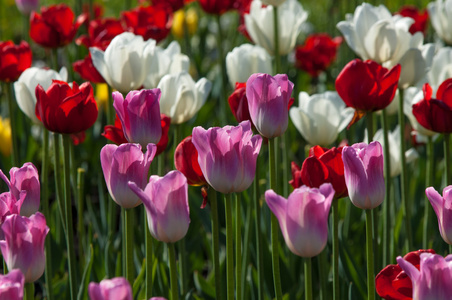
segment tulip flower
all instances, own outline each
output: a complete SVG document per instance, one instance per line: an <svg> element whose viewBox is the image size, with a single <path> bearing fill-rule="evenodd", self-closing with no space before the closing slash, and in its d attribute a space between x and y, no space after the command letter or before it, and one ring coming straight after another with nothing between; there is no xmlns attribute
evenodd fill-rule
<svg viewBox="0 0 452 300"><path fill-rule="evenodd" d="M180 124L186 122L194 116L204 104L211 89L212 84L209 80L202 78L197 82L195 83L191 76L186 72L185 71L172 75L169 74L164 76L160 81L157 87L163 92L160 101L160 108L161 112L170 117L172 124Z"/></svg>
<svg viewBox="0 0 452 300"><path fill-rule="evenodd" d="M177 171L171 171L163 177L155 176L151 176L144 190L132 182L129 182L129 187L141 200L145 206L147 215L150 233L157 240L167 243L175 243L184 237L187 233L190 221L189 215L188 194L188 189L187 180L181 172Z"/></svg>
<svg viewBox="0 0 452 300"><path fill-rule="evenodd" d="M451 22L452 12L451 6L452 0L436 0L428 3L427 7L431 22L434 29L437 35L447 44L452 44L452 20Z"/></svg>
<svg viewBox="0 0 452 300"><path fill-rule="evenodd" d="M0 300L22 300L24 292L24 276L19 269L15 269L10 271L4 275L0 275Z"/></svg>
<svg viewBox="0 0 452 300"><path fill-rule="evenodd" d="M175 168L183 174L187 179L188 184L194 186L206 185L208 183L204 177L198 162L198 152L192 141L192 136L190 135L181 141L177 147L174 153L174 160Z"/></svg>
<svg viewBox="0 0 452 300"><path fill-rule="evenodd" d="M85 20L86 16L82 15L76 18L74 23L75 16L71 8L65 4L59 4L57 5L53 5L46 7L41 7L41 15L33 11L30 17L30 36L33 41L42 46L48 48L55 48L62 47L72 42L78 28Z"/></svg>
<svg viewBox="0 0 452 300"><path fill-rule="evenodd" d="M129 143L139 143L143 148L149 143L157 144L162 135L162 130L161 126L159 102L161 94L159 89L153 89L149 90L132 91L128 93L125 99L122 94L118 92L114 92L112 96L114 101L113 105L121 122L125 137Z"/></svg>
<svg viewBox="0 0 452 300"><path fill-rule="evenodd" d="M433 299L438 300L445 300L450 299L450 295L452 295L452 286L450 283L452 279L452 255L448 255L444 259L441 255L429 253L422 253L420 256L420 260L419 269L408 261L399 256L397 259L397 263L406 274L410 277L413 287L413 300Z"/></svg>
<svg viewBox="0 0 452 300"><path fill-rule="evenodd" d="M314 34L308 36L304 44L296 47L295 52L295 60L296 58L295 66L309 73L314 78L318 77L320 73L324 71L335 61L337 52L339 47L342 42L342 38L340 37L331 38L328 34L324 33Z"/></svg>
<svg viewBox="0 0 452 300"><path fill-rule="evenodd" d="M375 279L375 285L378 295L384 299L402 299L407 300L412 299L412 285L411 280L398 264L392 264L387 266L378 273ZM419 270L420 264L420 255L423 253L433 253L434 255L435 251L430 249L426 250L419 250L410 252L403 257L404 260L410 263L414 266Z"/></svg>
<svg viewBox="0 0 452 300"><path fill-rule="evenodd" d="M44 272L45 264L44 242L49 229L46 224L46 220L43 214L38 212L28 218L17 215L13 215L7 216L4 222L1 226L4 235L4 239L0 241L0 246L3 257L9 270L20 269L24 275L26 283L30 283L39 279Z"/></svg>
<svg viewBox="0 0 452 300"><path fill-rule="evenodd" d="M270 209L278 219L283 236L288 247L295 254L302 257L313 257L321 253L326 244L328 236L328 215L335 192L330 183L326 183L317 188L311 188L303 186L294 190L287 199L277 194L272 190L265 191L265 199Z"/></svg>
<svg viewBox="0 0 452 300"><path fill-rule="evenodd" d="M0 226L4 222L7 216L15 214L20 215L21 206L26 195L26 191L22 191L18 199L12 196L11 192L5 192L0 194ZM0 229L0 240L4 238L3 234Z"/></svg>
<svg viewBox="0 0 452 300"><path fill-rule="evenodd" d="M243 44L238 47L236 47L226 55L226 69L230 84L233 88L236 83L246 82L251 75L255 73L272 73L272 61L270 55L261 47L256 45L254 46L250 44Z"/></svg>
<svg viewBox="0 0 452 300"><path fill-rule="evenodd" d="M0 42L0 81L11 82L17 80L24 71L31 66L32 58L32 53L30 48L27 42L23 41L19 45L15 45L12 41Z"/></svg>
<svg viewBox="0 0 452 300"><path fill-rule="evenodd" d="M216 127L210 128L206 130L199 126L193 129L192 137L192 141L198 152L198 162L205 178L210 185L216 190L225 194L244 191L250 186L255 177L256 161L261 147L262 139L259 135L252 136L251 125L249 121L243 121L236 127L230 126L226 126L222 128Z"/></svg>
<svg viewBox="0 0 452 300"><path fill-rule="evenodd" d="M12 151L12 135L11 130L10 119L8 118L3 119L5 118L0 117L0 139L3 143L0 143L0 153L6 157L11 155Z"/></svg>
<svg viewBox="0 0 452 300"><path fill-rule="evenodd" d="M193 8L190 8L186 10L181 10L175 11L173 16L172 33L175 37L179 38L183 38L186 33L190 36L196 33L198 26L198 15L197 10Z"/></svg>
<svg viewBox="0 0 452 300"><path fill-rule="evenodd" d="M141 200L129 189L128 182L134 182L138 187L142 188L146 185L146 181L150 165L156 153L156 146L153 144L147 144L147 152L143 155L140 145L127 143L119 146L111 144L105 145L101 150L100 155L101 165L108 190L113 200L119 205L124 208L132 208L141 204Z"/></svg>
<svg viewBox="0 0 452 300"><path fill-rule="evenodd" d="M171 8L173 12L175 12L183 8L184 8L185 4L186 4L195 0L152 0L152 4L157 6L160 5L167 5Z"/></svg>
<svg viewBox="0 0 452 300"><path fill-rule="evenodd" d="M133 296L132 289L129 283L125 278L121 277L117 277L115 278L102 280L100 283L90 282L88 288L89 296L91 300L133 300Z"/></svg>
<svg viewBox="0 0 452 300"><path fill-rule="evenodd" d="M346 106L337 93L328 91L323 93L310 96L304 92L300 92L299 97L299 107L292 107L289 112L291 119L295 126L304 138L312 145L320 145L326 147L335 142L340 132L349 124L353 117L354 113L354 109Z"/></svg>
<svg viewBox="0 0 452 300"><path fill-rule="evenodd" d="M349 196L353 204L359 208L364 209L372 209L378 206L383 202L385 195L385 185L383 173L383 151L380 142L373 142L368 145L364 143L358 143L351 146L345 146L342 151L342 158L344 165L344 174Z"/></svg>
<svg viewBox="0 0 452 300"><path fill-rule="evenodd" d="M428 187L426 190L426 194L437 216L438 220L439 230L442 237L445 242L452 245L452 223L449 223L451 219L452 215L452 186L448 186L443 189L443 193L442 197L433 187Z"/></svg>
<svg viewBox="0 0 452 300"><path fill-rule="evenodd" d="M452 77L452 47L442 47L436 53L433 58L431 69L427 75L428 82L432 86L433 90L437 90L440 84L447 79Z"/></svg>
<svg viewBox="0 0 452 300"><path fill-rule="evenodd" d="M113 18L104 18L102 19L96 19L89 22L88 29L88 35L82 35L75 40L76 44L85 46L86 48L95 47L100 49L104 51L111 42L113 38L125 31L122 25L121 21Z"/></svg>
<svg viewBox="0 0 452 300"><path fill-rule="evenodd" d="M2 170L0 170L0 177L7 185L13 198L17 201L21 200L21 204L20 215L28 217L37 212L40 204L40 188L39 175L36 167L30 162L24 164L21 168L13 167L10 171L10 180L6 177Z"/></svg>
<svg viewBox="0 0 452 300"><path fill-rule="evenodd" d="M228 101L231 111L235 118L239 123L243 121L249 120L253 128L255 127L253 123L249 112L248 101L246 95L246 83L236 83L235 89L233 93L229 96Z"/></svg>
<svg viewBox="0 0 452 300"><path fill-rule="evenodd" d="M105 83L105 81L101 74L96 69L93 64L92 59L90 54L88 54L84 59L76 61L72 64L73 70L78 73L83 80L85 80L89 81L93 83Z"/></svg>
<svg viewBox="0 0 452 300"><path fill-rule="evenodd" d="M303 23L306 21L308 14L303 8L299 1L293 0L286 0L283 4L278 7L278 19L279 54L281 55L285 55L291 52L295 46L297 37L301 30ZM255 0L251 2L249 14L245 14L245 21L246 29L249 35L254 42L267 50L269 54L274 55L275 43L274 39L273 16L273 6L268 6L264 7L262 1L259 0Z"/></svg>
<svg viewBox="0 0 452 300"><path fill-rule="evenodd" d="M16 5L19 11L23 14L28 16L31 12L37 9L39 5L39 0L15 0Z"/></svg>
<svg viewBox="0 0 452 300"><path fill-rule="evenodd" d="M417 120L413 113L413 105L423 100L424 98L424 94L422 90L418 88L414 87L410 87L405 90L404 97L404 108L403 106L404 113L408 118L413 129L416 135L416 138L420 138L423 140L428 140L424 137L433 136L438 133L436 133L422 126Z"/></svg>
<svg viewBox="0 0 452 300"><path fill-rule="evenodd" d="M206 12L210 14L214 14L218 15L222 14L227 11L232 9L234 4L234 0L198 0L199 3L202 9Z"/></svg>
<svg viewBox="0 0 452 300"><path fill-rule="evenodd" d="M253 122L260 134L267 138L271 138L280 136L286 131L288 124L288 106L293 87L293 83L289 81L286 74L280 74L273 76L266 74L255 73L249 78L246 84L246 95L248 102L250 115Z"/></svg>
<svg viewBox="0 0 452 300"><path fill-rule="evenodd" d="M424 34L425 34L426 31L429 18L428 11L424 9L425 10L421 10L415 6L411 5L406 5L402 7L399 10L396 14L400 15L404 17L409 17L413 19L414 23L410 26L409 31L411 34L415 34L416 32L420 32Z"/></svg>
<svg viewBox="0 0 452 300"><path fill-rule="evenodd" d="M88 81L79 86L74 81L72 88L65 82L54 79L52 85L45 91L43 87L38 84L36 88L36 94L37 102L35 112L37 117L43 124L46 129L53 132L67 134L72 134L87 130L95 123L98 115L98 111L97 104L93 96L93 89Z"/></svg>

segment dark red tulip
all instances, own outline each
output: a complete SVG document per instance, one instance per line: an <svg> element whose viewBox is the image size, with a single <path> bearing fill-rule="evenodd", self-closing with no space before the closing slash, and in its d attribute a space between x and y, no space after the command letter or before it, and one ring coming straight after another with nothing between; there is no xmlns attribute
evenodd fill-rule
<svg viewBox="0 0 452 300"><path fill-rule="evenodd" d="M301 177L301 169L299 165L297 163L293 162L292 161L291 166L292 180L289 181L289 185L290 183L295 190L297 188L304 185L303 184Z"/></svg>
<svg viewBox="0 0 452 300"><path fill-rule="evenodd" d="M250 121L253 128L255 127L251 119L248 107L248 103L246 95L246 83L236 83L235 91L229 96L228 101L230 107L232 112L238 123L246 120Z"/></svg>
<svg viewBox="0 0 452 300"><path fill-rule="evenodd" d="M53 80L52 85L45 91L41 85L36 86L36 94L37 102L35 112L38 119L41 120L45 128L53 132L67 134L72 134L87 130L95 123L98 115L98 111L97 104L93 96L93 90L90 83L86 82L79 86L74 81L72 89L67 82Z"/></svg>
<svg viewBox="0 0 452 300"><path fill-rule="evenodd" d="M317 77L321 72L325 70L333 63L336 58L337 51L342 41L342 37L331 38L327 33L322 33L318 34L309 35L304 44L296 48L295 53L296 61L295 66L309 73L313 77Z"/></svg>
<svg viewBox="0 0 452 300"><path fill-rule="evenodd" d="M46 7L41 7L41 15L33 11L30 18L30 37L38 44L44 47L51 48L55 48L62 47L68 44L73 40L77 30L86 18L86 15L79 16L74 23L75 16L70 7L64 4L59 4Z"/></svg>
<svg viewBox="0 0 452 300"><path fill-rule="evenodd" d="M224 13L225 12L234 8L234 0L197 0L204 11L210 14L214 14L219 15Z"/></svg>
<svg viewBox="0 0 452 300"><path fill-rule="evenodd" d="M73 143L73 145L77 146L78 145L84 142L86 138L86 133L87 132L83 131L78 133L72 134L70 136Z"/></svg>
<svg viewBox="0 0 452 300"><path fill-rule="evenodd" d="M387 266L382 270L378 274L375 279L375 285L378 295L384 299L389 300L412 300L412 284L411 280L406 273L402 270L398 264L392 264ZM420 253L435 253L435 250L428 249L430 250L421 250L410 252L404 256L404 259L408 261L412 264L419 270L420 260Z"/></svg>
<svg viewBox="0 0 452 300"><path fill-rule="evenodd" d="M89 23L88 30L88 35L82 35L76 39L76 44L85 46L87 48L92 47L96 47L104 51L110 43L113 38L118 35L124 32L125 30L122 25L121 21L113 18L104 18L100 19L93 20Z"/></svg>
<svg viewBox="0 0 452 300"><path fill-rule="evenodd" d="M162 153L167 147L167 146L169 139L168 134L171 121L171 117L164 115L166 114L161 114L162 135L159 141L156 146L157 146L156 156Z"/></svg>
<svg viewBox="0 0 452 300"><path fill-rule="evenodd" d="M177 11L177 10L181 9L187 4L194 1L195 0L151 0L152 5L155 6L166 5L170 7L173 12ZM146 2L150 2L145 0L140 0L139 2L140 4L144 4Z"/></svg>
<svg viewBox="0 0 452 300"><path fill-rule="evenodd" d="M23 41L18 45L16 45L11 41L7 41L5 42L0 42L0 81L12 82L17 80L23 71L30 67L32 62L32 53L29 46L27 42Z"/></svg>
<svg viewBox="0 0 452 300"><path fill-rule="evenodd" d="M415 6L410 5L406 5L401 8L396 14L398 14L404 17L409 17L415 20L414 21L414 22L409 29L410 34L414 34L417 32L421 32L425 34L427 27L429 16L428 17L428 12L426 9L422 10L422 11Z"/></svg>
<svg viewBox="0 0 452 300"><path fill-rule="evenodd" d="M97 70L94 66L91 57L89 53L83 60L79 60L75 62L72 64L74 71L78 73L81 77L82 79L95 83L105 83L105 81L102 76Z"/></svg>
<svg viewBox="0 0 452 300"><path fill-rule="evenodd" d="M443 82L440 86L437 92L436 99L432 97L432 90L429 84L427 83L423 86L424 96L423 100L413 105L413 114L422 126L432 131L440 133L452 133L452 77Z"/></svg>
<svg viewBox="0 0 452 300"><path fill-rule="evenodd" d="M90 8L89 4L83 4L82 9L83 14L87 16L86 17L84 24L86 26L88 26L91 20L99 19L103 16L104 12L104 8L103 6L98 4L99 3L94 3L92 9L93 15L91 19L90 16Z"/></svg>
<svg viewBox="0 0 452 300"><path fill-rule="evenodd" d="M206 185L207 183L204 177L198 162L198 153L192 141L192 136L190 135L180 142L176 149L174 154L174 158L175 166L177 170L184 174L187 179L187 184L195 186Z"/></svg>

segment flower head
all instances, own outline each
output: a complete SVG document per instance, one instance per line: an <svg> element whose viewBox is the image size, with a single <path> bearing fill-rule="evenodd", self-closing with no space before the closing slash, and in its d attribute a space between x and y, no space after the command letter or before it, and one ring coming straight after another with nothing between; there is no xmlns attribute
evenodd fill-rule
<svg viewBox="0 0 452 300"><path fill-rule="evenodd" d="M24 292L24 285L25 281L24 276L19 269L10 270L6 275L0 275L0 299L9 300L22 300Z"/></svg>
<svg viewBox="0 0 452 300"><path fill-rule="evenodd" d="M23 41L19 45L15 45L12 41L0 42L0 81L11 82L17 80L24 71L31 66L32 60L32 53L30 48L27 42Z"/></svg>
<svg viewBox="0 0 452 300"><path fill-rule="evenodd" d="M115 278L102 280L100 283L90 282L88 289L89 296L91 300L132 300L133 298L132 289L129 282L125 278L121 277L117 277Z"/></svg>

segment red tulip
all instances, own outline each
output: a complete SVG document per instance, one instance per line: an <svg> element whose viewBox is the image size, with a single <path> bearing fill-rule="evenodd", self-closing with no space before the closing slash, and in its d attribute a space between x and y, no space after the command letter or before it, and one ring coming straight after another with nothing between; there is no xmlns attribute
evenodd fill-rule
<svg viewBox="0 0 452 300"><path fill-rule="evenodd" d="M171 119L170 117L164 114L161 114L162 135L158 143L157 142L157 147L156 156L162 153L166 148L169 140L168 135Z"/></svg>
<svg viewBox="0 0 452 300"><path fill-rule="evenodd" d="M331 38L327 33L323 33L319 34L315 34L308 36L308 37L303 45L297 47L295 51L296 63L296 67L309 73L313 77L317 77L320 73L328 68L336 58L337 51L342 41L342 37Z"/></svg>
<svg viewBox="0 0 452 300"><path fill-rule="evenodd" d="M95 83L105 83L105 81L102 76L93 65L92 59L90 54L89 54L82 60L75 61L72 65L74 70L74 71L78 73L81 77L82 79Z"/></svg>
<svg viewBox="0 0 452 300"><path fill-rule="evenodd" d="M112 39L116 36L124 32L125 30L122 25L120 20L112 18L105 18L101 19L97 19L90 21L88 29L88 35L82 35L76 39L76 45L83 45L87 48L92 47L96 47L102 50L106 50Z"/></svg>
<svg viewBox="0 0 452 300"><path fill-rule="evenodd" d="M70 7L64 4L60 4L41 8L41 14L34 12L31 13L30 22L30 36L35 42L44 47L51 48L55 48L62 47L72 42L77 30L86 18L86 15L82 15L77 18L74 24L74 14Z"/></svg>
<svg viewBox="0 0 452 300"><path fill-rule="evenodd" d="M408 17L413 18L414 22L409 29L410 34L414 34L417 32L421 32L425 34L428 22L429 17L428 15L428 11L425 9L421 11L415 6L410 5L406 5L401 8L396 14L398 14L404 17Z"/></svg>
<svg viewBox="0 0 452 300"><path fill-rule="evenodd" d="M391 300L412 300L412 284L411 280L405 272L401 268L398 264L396 265L392 264L387 266L376 276L375 281L375 285L378 295L384 299ZM435 253L435 251L430 249L428 250L421 250L410 252L404 256L404 259L411 263L419 270L420 262L420 253Z"/></svg>
<svg viewBox="0 0 452 300"><path fill-rule="evenodd" d="M423 100L413 105L413 114L422 126L432 131L440 133L452 133L452 77L443 82L439 87L436 95L436 99L432 97L432 90L429 84L427 83L423 86L424 96Z"/></svg>
<svg viewBox="0 0 452 300"><path fill-rule="evenodd" d="M96 102L93 96L93 90L89 82L84 83L79 87L74 81L72 89L66 82L54 80L52 84L46 92L41 85L37 85L36 92L37 102L35 112L38 119L42 121L44 127L50 131L58 133L69 134L77 133L89 129L95 122L98 115L98 110Z"/></svg>
<svg viewBox="0 0 452 300"><path fill-rule="evenodd" d="M248 119L251 123L253 129L254 125L251 119L248 107L248 103L246 95L246 83L237 83L234 92L229 96L228 101L230 107L233 114L235 118L239 123Z"/></svg>
<svg viewBox="0 0 452 300"><path fill-rule="evenodd" d="M181 9L187 4L194 1L195 0L152 0L152 5L156 6L165 5L169 6L172 10L174 12L180 9ZM138 1L142 3L147 2L145 1Z"/></svg>
<svg viewBox="0 0 452 300"><path fill-rule="evenodd" d="M215 14L219 15L222 14L227 11L232 9L234 6L234 0L198 0L201 6L204 11L210 14Z"/></svg>
<svg viewBox="0 0 452 300"><path fill-rule="evenodd" d="M177 170L184 174L187 179L188 184L195 186L205 185L208 183L204 177L198 162L198 152L193 143L192 142L192 136L190 135L180 142L176 149L174 154L174 158L175 166Z"/></svg>
<svg viewBox="0 0 452 300"><path fill-rule="evenodd" d="M8 41L4 42L0 42L0 81L12 82L17 80L23 71L24 71L31 66L32 58L32 53L29 46L27 42L23 41L18 45L15 45L12 41Z"/></svg>

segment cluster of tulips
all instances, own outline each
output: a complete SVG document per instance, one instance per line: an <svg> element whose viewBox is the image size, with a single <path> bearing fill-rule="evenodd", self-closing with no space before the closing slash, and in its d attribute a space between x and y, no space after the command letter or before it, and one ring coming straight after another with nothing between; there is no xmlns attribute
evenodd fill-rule
<svg viewBox="0 0 452 300"><path fill-rule="evenodd" d="M39 7L38 1L15 0L27 23L27 42L0 41L0 80L7 110L0 116L0 176L6 190L0 194L0 242L4 275L0 275L0 299L201 299L344 299L375 298L376 294L385 299L452 299L452 233L452 189L450 136L452 125L452 48L445 45L452 43L452 0L430 1L425 11L408 6L393 15L386 7L363 3L336 25L343 37L331 37L325 33L310 34L299 46L296 40L309 32L308 13L298 0L144 0L122 12L119 18L103 17L103 9L99 4L75 2L79 16L66 4ZM233 18L241 39L250 41L225 52L231 45L225 37L225 17ZM331 73L340 46L359 57L346 61ZM425 193L425 202L410 199L412 181ZM438 42L424 43L429 16ZM205 20L209 24L204 35L197 33L197 24ZM365 237L365 255L349 252L350 247L361 248ZM44 61L35 61L34 48L45 52ZM437 155L436 141L444 141L443 157ZM205 69L212 55L218 60L206 73ZM224 194L224 211L218 207L218 194ZM424 165L409 166L418 159L425 154ZM432 207L437 217L439 230L433 227ZM305 88L301 72L310 78L309 88ZM300 268L295 256L303 257L304 272ZM415 178L420 167L425 183ZM105 102L100 101L103 89L108 90ZM298 100L291 97L294 91L299 92ZM444 187L442 196L435 189Z"/></svg>

